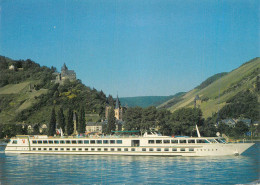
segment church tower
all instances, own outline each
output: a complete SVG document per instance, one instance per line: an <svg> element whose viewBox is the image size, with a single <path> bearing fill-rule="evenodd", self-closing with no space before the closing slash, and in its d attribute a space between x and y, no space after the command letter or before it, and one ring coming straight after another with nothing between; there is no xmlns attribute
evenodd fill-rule
<svg viewBox="0 0 260 185"><path fill-rule="evenodd" d="M114 108L115 114L115 118L118 120L122 120L122 115L123 111L120 105L120 102L118 97L117 95L115 110Z"/></svg>

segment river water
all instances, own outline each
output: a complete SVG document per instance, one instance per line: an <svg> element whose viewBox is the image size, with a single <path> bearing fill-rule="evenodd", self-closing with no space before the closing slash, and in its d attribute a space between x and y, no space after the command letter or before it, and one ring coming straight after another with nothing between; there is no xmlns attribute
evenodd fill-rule
<svg viewBox="0 0 260 185"><path fill-rule="evenodd" d="M156 157L148 156L144 157L134 156L118 156L60 155L22 155L16 154L8 155L3 152L4 148L0 146L0 184L90 184L238 184L259 183L260 169L260 142L255 142L257 143L242 155L238 156L212 157Z"/></svg>

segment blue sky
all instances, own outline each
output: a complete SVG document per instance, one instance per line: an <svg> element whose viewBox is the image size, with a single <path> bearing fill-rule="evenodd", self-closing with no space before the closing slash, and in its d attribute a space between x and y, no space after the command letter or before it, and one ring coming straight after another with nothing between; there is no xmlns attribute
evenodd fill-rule
<svg viewBox="0 0 260 185"><path fill-rule="evenodd" d="M189 91L208 77L217 73L230 71L238 67L243 63L259 55L259 0L228 0L224 1L188 0L102 0L4 0L0 0L0 55L6 56L13 59L25 59L29 58L36 62L46 66L55 66L59 71L64 62L77 73L77 77L86 85L104 91L107 95L111 94L115 97L117 93L121 97L156 95L172 95L181 91Z"/></svg>

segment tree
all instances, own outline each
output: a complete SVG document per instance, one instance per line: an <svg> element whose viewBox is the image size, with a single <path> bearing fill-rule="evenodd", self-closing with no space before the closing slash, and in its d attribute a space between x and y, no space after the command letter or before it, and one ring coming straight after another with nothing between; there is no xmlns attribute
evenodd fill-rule
<svg viewBox="0 0 260 185"><path fill-rule="evenodd" d="M68 135L72 135L74 130L73 116L73 112L71 108L69 108L68 113L67 129L67 133Z"/></svg>
<svg viewBox="0 0 260 185"><path fill-rule="evenodd" d="M86 127L85 112L83 105L80 110L79 125L79 133L85 133Z"/></svg>
<svg viewBox="0 0 260 185"><path fill-rule="evenodd" d="M149 106L151 107L144 108L142 112L142 113L141 130L144 131L148 131L155 128L156 126L156 119L157 111L155 107L153 106Z"/></svg>
<svg viewBox="0 0 260 185"><path fill-rule="evenodd" d="M156 115L159 129L159 132L163 134L164 135L170 135L172 134L172 130L170 126L170 124L171 112L165 109L161 109L163 110L159 110Z"/></svg>
<svg viewBox="0 0 260 185"><path fill-rule="evenodd" d="M63 132L65 132L66 122L65 121L65 117L63 112L63 108L61 107L58 112L57 119L58 117L57 123L58 121L58 126L57 127L62 129Z"/></svg>
<svg viewBox="0 0 260 185"><path fill-rule="evenodd" d="M142 113L143 109L140 107L131 107L127 109L124 116L124 120L125 122L124 126L124 130L129 130L127 131L134 130L140 130L141 126L142 118Z"/></svg>
<svg viewBox="0 0 260 185"><path fill-rule="evenodd" d="M220 134L224 134L229 135L231 131L231 128L227 125L224 123L219 123L217 129L218 132L220 132Z"/></svg>
<svg viewBox="0 0 260 185"><path fill-rule="evenodd" d="M111 96L113 95L109 95L107 99L107 101L110 107L111 106L115 106L114 103L115 105L113 97Z"/></svg>
<svg viewBox="0 0 260 185"><path fill-rule="evenodd" d="M115 131L116 127L116 123L115 123L116 121L114 109L114 107L112 107L109 112L108 116L108 120L106 133L109 134L113 133L111 132L114 131Z"/></svg>
<svg viewBox="0 0 260 185"><path fill-rule="evenodd" d="M33 128L33 134L35 135L39 135L40 133L39 128L39 124L38 123L34 125Z"/></svg>
<svg viewBox="0 0 260 185"><path fill-rule="evenodd" d="M56 119L55 108L52 109L51 118L49 123L48 134L50 136L54 136L56 132Z"/></svg>
<svg viewBox="0 0 260 185"><path fill-rule="evenodd" d="M182 108L180 109L179 109L172 114L171 125L172 131L173 129L173 134L188 135L196 135L195 128L196 123L199 126L203 125L202 111L198 108Z"/></svg>
<svg viewBox="0 0 260 185"><path fill-rule="evenodd" d="M233 132L236 137L243 136L246 132L250 131L249 130L248 126L244 123L240 121L237 123L236 122L235 128L234 126Z"/></svg>

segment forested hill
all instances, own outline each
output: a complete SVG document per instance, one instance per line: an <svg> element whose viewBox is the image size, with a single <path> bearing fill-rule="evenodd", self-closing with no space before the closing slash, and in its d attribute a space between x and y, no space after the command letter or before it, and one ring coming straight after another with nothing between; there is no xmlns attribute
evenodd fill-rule
<svg viewBox="0 0 260 185"><path fill-rule="evenodd" d="M209 78L192 90L183 95L172 99L159 106L159 108L167 108L173 112L181 108L186 107L194 107L194 100L197 96L196 106L201 108L204 117L207 118L218 112L223 114L218 116L225 118L244 117L246 113L240 110L245 110L249 108L255 115L255 113L259 107L259 102L260 98L259 94L260 90L260 79L259 81L260 74L260 58L258 57L245 63L236 69L228 73L221 73L213 76ZM232 110L237 111L237 113L231 113ZM254 104L250 104L249 99ZM248 94L248 97L244 96ZM231 110L231 104L233 108ZM254 119L258 119L256 116ZM239 99L239 101L234 100ZM237 102L239 102L238 106Z"/></svg>
<svg viewBox="0 0 260 185"><path fill-rule="evenodd" d="M107 101L113 102L113 99L110 95L108 99L105 94L101 91L87 87L78 80L73 82L65 81L64 85L55 84L52 80L56 77L53 73L57 71L55 67L51 67L41 66L29 59L27 60L14 60L1 56L0 57L0 123L22 123L22 122L35 124L36 123L48 123L50 119L50 114L53 107L57 110L62 107L66 115L69 108L78 111L82 105L84 106L86 113L96 113L104 117L105 106ZM11 65L13 68L9 69Z"/></svg>
<svg viewBox="0 0 260 185"><path fill-rule="evenodd" d="M176 95L166 96L148 96L130 97L120 97L120 99L121 105L129 107L134 107L138 106L143 108L151 106L157 106L171 99L176 96L183 94L184 93L177 93Z"/></svg>

